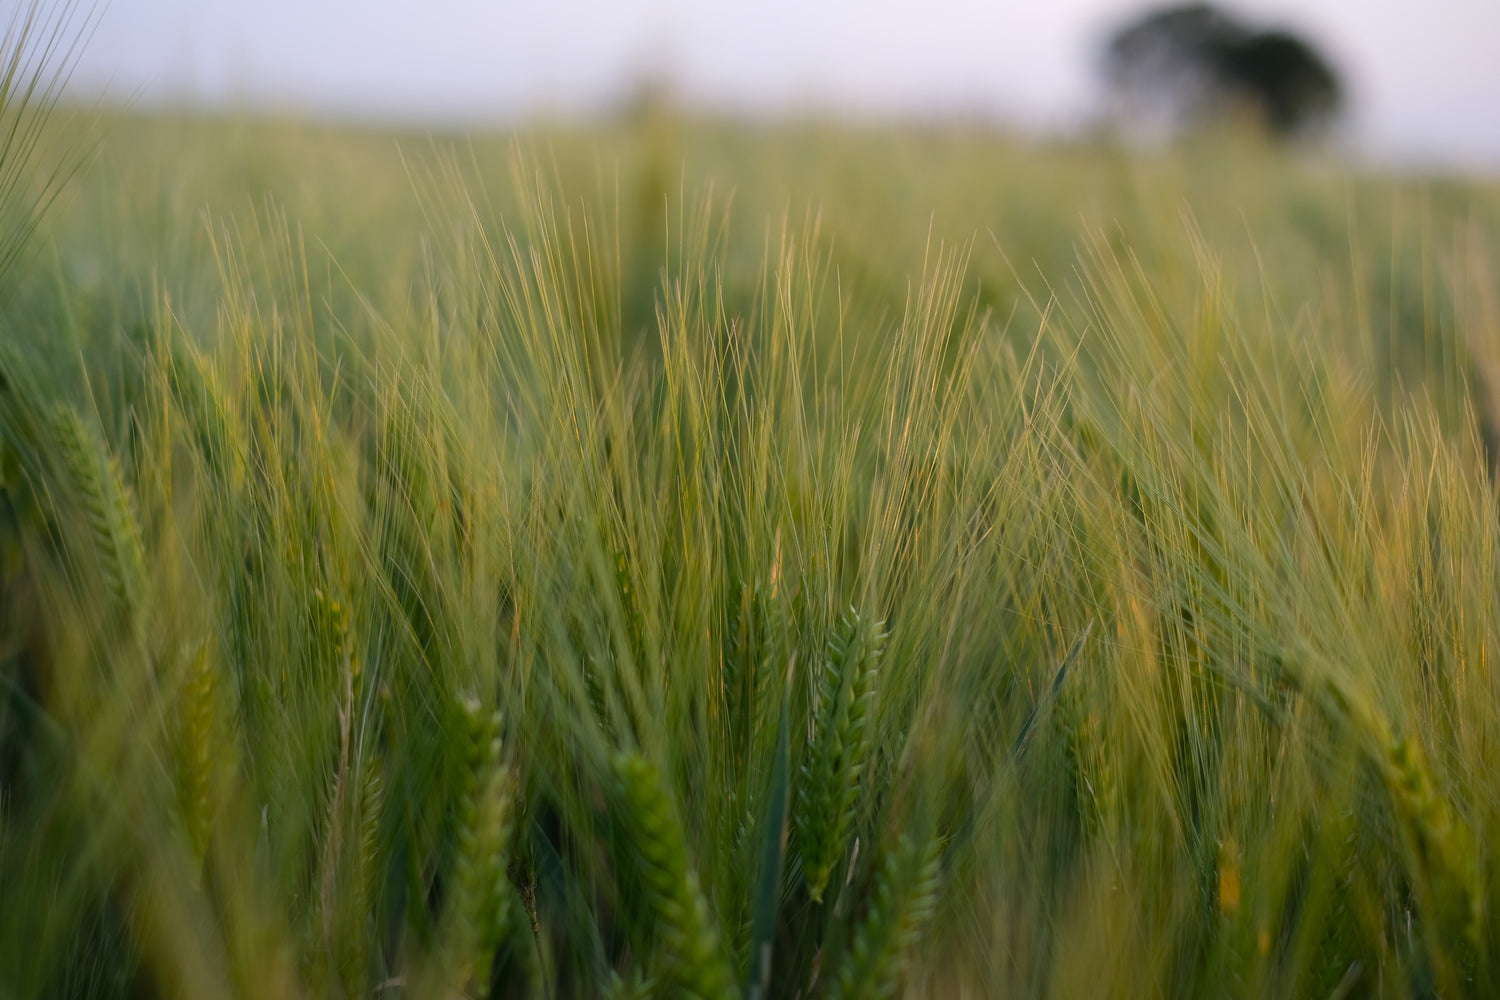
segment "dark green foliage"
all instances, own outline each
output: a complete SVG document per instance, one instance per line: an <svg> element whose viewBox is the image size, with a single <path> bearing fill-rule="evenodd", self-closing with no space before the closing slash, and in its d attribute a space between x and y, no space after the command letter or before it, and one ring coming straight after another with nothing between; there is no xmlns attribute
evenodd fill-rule
<svg viewBox="0 0 1500 1000"><path fill-rule="evenodd" d="M1327 125L1340 109L1344 91L1338 75L1315 46L1292 32L1276 28L1261 30L1242 23L1232 14L1206 3L1189 3L1152 10L1113 34L1106 51L1106 74L1111 84L1122 91L1126 101L1176 112L1184 125L1231 114L1247 104L1271 133L1284 137Z"/></svg>

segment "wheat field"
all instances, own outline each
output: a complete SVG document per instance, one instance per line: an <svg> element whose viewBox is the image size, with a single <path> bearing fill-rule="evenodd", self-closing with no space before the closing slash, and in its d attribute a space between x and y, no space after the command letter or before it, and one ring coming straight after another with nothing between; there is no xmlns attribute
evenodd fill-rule
<svg viewBox="0 0 1500 1000"><path fill-rule="evenodd" d="M34 161L76 164L65 177L16 171L21 189L58 192L0 277L0 996L275 997L1490 996L1500 987L1500 781L1500 505L1500 187L1481 180L1391 175L1229 134L1139 154L1099 141L1033 145L974 128L715 121L650 105L592 125L541 122L508 135L416 135L288 122L55 111L37 132Z"/></svg>

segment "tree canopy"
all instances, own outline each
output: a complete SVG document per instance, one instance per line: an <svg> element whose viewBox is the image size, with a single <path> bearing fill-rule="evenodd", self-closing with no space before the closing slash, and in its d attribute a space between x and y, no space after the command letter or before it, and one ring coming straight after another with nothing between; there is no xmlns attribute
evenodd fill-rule
<svg viewBox="0 0 1500 1000"><path fill-rule="evenodd" d="M1118 29L1109 39L1104 54L1104 73L1126 117L1162 123L1177 129L1248 111L1271 132L1283 137L1322 130L1334 120L1343 103L1343 87L1336 71L1312 44L1286 28L1257 28L1209 4L1189 4L1157 9Z"/></svg>

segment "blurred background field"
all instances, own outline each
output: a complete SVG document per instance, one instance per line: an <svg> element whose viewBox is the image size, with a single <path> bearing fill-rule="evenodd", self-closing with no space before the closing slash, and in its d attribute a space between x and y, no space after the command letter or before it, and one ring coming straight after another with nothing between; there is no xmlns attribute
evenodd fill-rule
<svg viewBox="0 0 1500 1000"><path fill-rule="evenodd" d="M93 143L64 202L44 223L56 249L28 266L52 270L76 296L97 297L106 317L45 338L72 352L113 340L119 313L144 321L166 293L200 337L211 332L222 293L223 252L246 240L258 255L294 252L319 274L323 296L360 295L393 309L409 304L414 284L434 281L433 265L480 228L494 236L534 210L527 193L540 185L563 214L592 215L610 244L598 249L612 269L624 340L631 349L654 349L657 293L690 253L713 252L715 273L738 310L751 308L777 243L805 235L810 258L838 284L829 297L848 339L877 341L901 316L926 260L941 249L963 254L962 295L1021 344L1034 339L1037 308L1075 301L1087 292L1091 254L1142 269L1159 292L1189 298L1208 264L1236 294L1235 308L1277 326L1307 325L1382 403L1430 387L1429 379L1463 378L1458 394L1445 382L1428 400L1439 407L1462 407L1468 392L1484 393L1490 343L1473 326L1495 272L1488 245L1500 221L1498 187L1486 180L1352 168L1328 153L1281 149L1252 131L1224 128L1142 156L1105 139L1039 143L969 124L863 125L815 117L779 124L686 114L666 96L648 91L627 115L593 125L559 123L497 133L417 132L267 119L77 114L60 133ZM711 226L713 246L688 246L694 224ZM58 281L14 281L45 300Z"/></svg>
<svg viewBox="0 0 1500 1000"><path fill-rule="evenodd" d="M1145 148L1106 130L1029 137L982 121L714 114L647 87L611 115L536 117L510 130L381 126L268 114L52 109L5 206L36 225L0 285L0 996L1491 996L1500 984L1500 783L1500 563L1500 186L1478 173L1394 172L1320 140L1285 143L1236 109ZM56 163L59 196L30 214Z"/></svg>

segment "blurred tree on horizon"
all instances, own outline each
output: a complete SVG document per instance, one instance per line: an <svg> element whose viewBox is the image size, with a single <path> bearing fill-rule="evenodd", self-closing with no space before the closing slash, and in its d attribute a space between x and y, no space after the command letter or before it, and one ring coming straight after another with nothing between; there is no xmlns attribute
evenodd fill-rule
<svg viewBox="0 0 1500 1000"><path fill-rule="evenodd" d="M1156 8L1112 32L1103 55L1103 74L1116 99L1116 117L1130 128L1171 133L1245 115L1279 139L1320 134L1335 122L1344 103L1344 89L1338 73L1314 45L1287 28L1258 28L1211 4L1194 3Z"/></svg>

